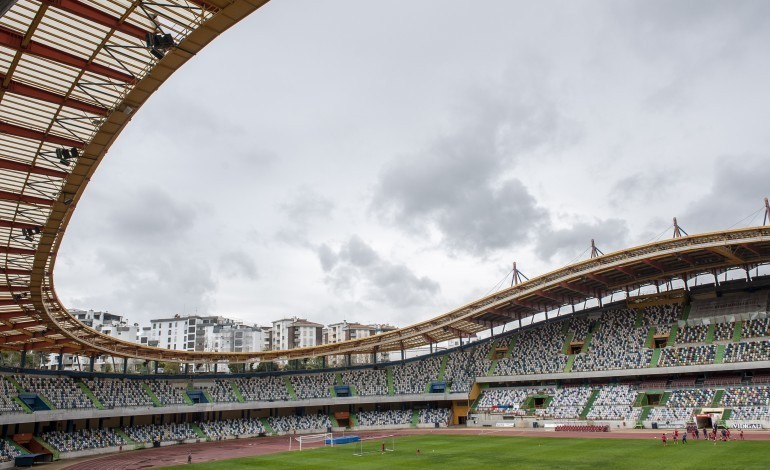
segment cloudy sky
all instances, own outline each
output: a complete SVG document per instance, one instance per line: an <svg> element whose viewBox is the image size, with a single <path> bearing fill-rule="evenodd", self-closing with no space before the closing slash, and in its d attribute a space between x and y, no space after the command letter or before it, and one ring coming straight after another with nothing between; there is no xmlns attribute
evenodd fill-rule
<svg viewBox="0 0 770 470"><path fill-rule="evenodd" d="M171 78L135 116L95 175L71 222L56 266L57 291L68 307L110 310L137 322L175 314L219 314L261 324L296 314L325 324L340 321L387 322L401 326L437 315L491 292L507 274L513 260L530 278L584 257L592 237L604 253L669 236L672 216L690 233L761 223L762 198L770 194L770 59L770 1L454 1L275 0L224 34Z"/></svg>

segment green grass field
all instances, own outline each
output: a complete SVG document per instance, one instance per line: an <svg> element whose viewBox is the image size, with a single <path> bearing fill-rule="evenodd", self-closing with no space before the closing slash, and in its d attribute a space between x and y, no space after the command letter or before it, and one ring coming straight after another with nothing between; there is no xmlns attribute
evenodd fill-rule
<svg viewBox="0 0 770 470"><path fill-rule="evenodd" d="M197 469L231 470L261 468L282 469L352 468L367 469L425 469L434 468L448 470L479 468L484 469L500 468L587 469L633 468L638 469L717 468L765 469L770 467L770 441L742 441L716 444L697 440L664 448L659 439L587 439L449 435L404 436L395 440L395 451L358 456L353 455L356 443L299 452L295 451L258 457L234 459L218 462L178 466L169 468L190 470ZM419 447L421 455L415 455Z"/></svg>

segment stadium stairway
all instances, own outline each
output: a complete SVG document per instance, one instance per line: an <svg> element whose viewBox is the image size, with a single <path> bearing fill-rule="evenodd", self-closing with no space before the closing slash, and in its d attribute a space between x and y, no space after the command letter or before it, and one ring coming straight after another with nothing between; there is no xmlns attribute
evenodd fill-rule
<svg viewBox="0 0 770 470"><path fill-rule="evenodd" d="M270 425L267 419L267 418L262 417L264 418L260 418L260 420L267 434L274 435L276 434L275 431Z"/></svg>
<svg viewBox="0 0 770 470"><path fill-rule="evenodd" d="M667 402L671 394L671 392L669 391L667 391L662 394L659 404L659 406L664 406Z"/></svg>
<svg viewBox="0 0 770 470"><path fill-rule="evenodd" d="M410 426L415 429L419 423L419 410L415 409L414 408L413 412Z"/></svg>
<svg viewBox="0 0 770 470"><path fill-rule="evenodd" d="M654 338L656 331L656 327L652 326L654 327L650 327L647 336L645 343L645 347L650 349L654 348Z"/></svg>
<svg viewBox="0 0 770 470"><path fill-rule="evenodd" d="M334 413L330 413L328 416L332 427L339 427L339 424L334 415Z"/></svg>
<svg viewBox="0 0 770 470"><path fill-rule="evenodd" d="M297 396L290 379L288 378L290 377L284 377L284 383L287 389L289 395L292 400L297 400Z"/></svg>
<svg viewBox="0 0 770 470"><path fill-rule="evenodd" d="M736 321L735 324L735 328L733 334L733 342L740 342L742 334L742 328L743 322L741 321Z"/></svg>
<svg viewBox="0 0 770 470"><path fill-rule="evenodd" d="M489 389L489 384L487 383L483 383L479 384L475 384L479 386L479 392L478 396L474 399L470 407L470 412L475 412L477 408L479 402L482 396L487 389Z"/></svg>
<svg viewBox="0 0 770 470"><path fill-rule="evenodd" d="M639 392L636 398L633 403L632 407L640 407L648 405L647 393L643 392Z"/></svg>
<svg viewBox="0 0 770 470"><path fill-rule="evenodd" d="M650 413L653 408L653 406L643 406L643 409L636 424L636 427L643 427L643 421L645 421L648 417Z"/></svg>
<svg viewBox="0 0 770 470"><path fill-rule="evenodd" d="M722 344L718 344L720 345L717 345L717 349L714 361L715 364L722 364L723 362L726 351L726 345Z"/></svg>
<svg viewBox="0 0 770 470"><path fill-rule="evenodd" d="M115 433L120 436L126 441L127 445L136 445L136 442L132 439L122 430L118 428L115 428Z"/></svg>
<svg viewBox="0 0 770 470"><path fill-rule="evenodd" d="M208 402L209 403L215 403L214 399L213 398L208 392L209 391L201 391ZM193 404L191 398L190 401L188 404L192 405ZM187 396L187 394L184 394L184 396ZM189 400L189 395L188 398Z"/></svg>
<svg viewBox="0 0 770 470"><path fill-rule="evenodd" d="M670 332L667 342L668 345L674 345L676 342L676 337L678 332L679 326L677 322L675 322L671 325Z"/></svg>
<svg viewBox="0 0 770 470"><path fill-rule="evenodd" d="M349 427L351 428L355 428L358 426L358 422L357 415L354 411L353 413L350 413L349 418L349 423L350 421Z"/></svg>
<svg viewBox="0 0 770 470"><path fill-rule="evenodd" d="M732 410L731 408L725 408L722 415L722 421L726 421L730 419L731 418Z"/></svg>
<svg viewBox="0 0 770 470"><path fill-rule="evenodd" d="M497 349L504 340L502 339L494 339L491 343L490 352L489 350L488 358L490 361L490 366L487 371L486 376L493 376L498 362L497 355Z"/></svg>
<svg viewBox="0 0 770 470"><path fill-rule="evenodd" d="M723 389L717 389L715 393L714 397L711 403L711 407L716 407L720 405L725 392L725 390Z"/></svg>
<svg viewBox="0 0 770 470"><path fill-rule="evenodd" d="M580 414L578 419L584 420L587 416L590 411L600 392L600 389L594 389L588 399L584 408Z"/></svg>
<svg viewBox="0 0 770 470"><path fill-rule="evenodd" d="M190 426L193 431L200 439L208 440L208 438L206 435L198 425L197 423L190 423Z"/></svg>
<svg viewBox="0 0 770 470"><path fill-rule="evenodd" d="M706 335L705 342L707 344L712 344L714 340L716 324L712 323L708 327Z"/></svg>
<svg viewBox="0 0 770 470"><path fill-rule="evenodd" d="M243 398L242 393L239 387L235 381L233 380L234 381L230 381L231 388L234 395L239 403L245 403L245 399Z"/></svg>
<svg viewBox="0 0 770 470"><path fill-rule="evenodd" d="M6 379L10 384L14 386L19 393L26 393L26 389L25 391L18 382L12 377L7 375Z"/></svg>
<svg viewBox="0 0 770 470"><path fill-rule="evenodd" d="M517 343L518 338L518 334L511 336L510 339L509 343L508 350L505 355L504 358L510 358L512 354L513 350Z"/></svg>
<svg viewBox="0 0 770 470"><path fill-rule="evenodd" d="M653 353L649 366L651 368L657 367L658 363L661 353L661 349L656 347L653 351Z"/></svg>
<svg viewBox="0 0 770 470"><path fill-rule="evenodd" d="M194 388L194 384L192 382L187 385L186 390L181 394L184 402L188 405L192 405L194 404L191 397L189 395L190 391L202 392L203 396L209 403L213 403L210 397L207 393L200 390Z"/></svg>
<svg viewBox="0 0 770 470"><path fill-rule="evenodd" d="M641 328L643 325L643 314L641 310L638 310L636 313L635 324L635 328Z"/></svg>
<svg viewBox="0 0 770 470"><path fill-rule="evenodd" d="M141 384L141 385L146 394L147 394L155 407L161 407L163 406L157 396L153 393L148 384L144 383Z"/></svg>
<svg viewBox="0 0 770 470"><path fill-rule="evenodd" d="M32 439L37 442L41 446L50 452L51 452L53 460L60 460L60 454L58 450L47 442L41 438L33 435Z"/></svg>
<svg viewBox="0 0 770 470"><path fill-rule="evenodd" d="M388 396L393 396L395 395L395 391L393 375L393 368L391 367L386 369L387 373L386 377L387 381L387 390Z"/></svg>
<svg viewBox="0 0 770 470"><path fill-rule="evenodd" d="M571 371L575 361L576 357L577 356L573 354L568 356L568 359L564 369L563 372L567 373Z"/></svg>
<svg viewBox="0 0 770 470"><path fill-rule="evenodd" d="M448 356L448 354L445 354L442 356L438 379L438 381L444 381L444 379L446 368Z"/></svg>
<svg viewBox="0 0 770 470"><path fill-rule="evenodd" d="M30 452L29 450L18 444L11 439L9 438L5 438L5 440L8 444L9 446L13 448L19 452L23 455L29 454Z"/></svg>
<svg viewBox="0 0 770 470"><path fill-rule="evenodd" d="M87 386L84 382L78 382L77 384L83 392L91 401L96 408L100 410L104 410L105 408L104 406Z"/></svg>
<svg viewBox="0 0 770 470"><path fill-rule="evenodd" d="M24 413L33 413L33 410L25 403L18 397L14 397L13 400L16 403L26 412Z"/></svg>
<svg viewBox="0 0 770 470"><path fill-rule="evenodd" d="M570 354L570 349L571 343L574 337L574 332L572 331L567 331L565 334L565 340L563 344L562 351L563 354L568 355ZM567 322L565 322L566 326Z"/></svg>
<svg viewBox="0 0 770 470"><path fill-rule="evenodd" d="M342 373L338 372L336 373L335 374L335 379L334 384L337 385L341 385L339 386L345 385L343 381Z"/></svg>
<svg viewBox="0 0 770 470"><path fill-rule="evenodd" d="M585 341L582 350L581 348L581 353L587 353L590 347L592 341L593 335L597 333L600 329L602 325L601 322L597 321L586 335Z"/></svg>
<svg viewBox="0 0 770 470"><path fill-rule="evenodd" d="M683 308L683 311L681 319L686 321L688 318L691 310L691 306L692 305L688 304Z"/></svg>

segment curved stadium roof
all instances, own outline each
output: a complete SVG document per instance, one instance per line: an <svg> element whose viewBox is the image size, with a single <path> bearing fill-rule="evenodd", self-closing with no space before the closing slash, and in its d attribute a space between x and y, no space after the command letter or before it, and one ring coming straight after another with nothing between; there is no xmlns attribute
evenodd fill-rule
<svg viewBox="0 0 770 470"><path fill-rule="evenodd" d="M367 338L309 348L255 353L210 353L167 350L121 341L94 331L71 316L55 295L53 272L57 253L71 216L97 166L130 119L170 75L225 30L267 2L259 0L20 0L0 3L0 195L0 348L8 350L44 350L85 355L96 354L189 362L222 361L242 362L406 349L475 333L550 309L670 279L689 279L696 275L770 263L770 227L758 227L665 240L584 261L532 279L432 319L391 332ZM12 5L3 13L2 5Z"/></svg>

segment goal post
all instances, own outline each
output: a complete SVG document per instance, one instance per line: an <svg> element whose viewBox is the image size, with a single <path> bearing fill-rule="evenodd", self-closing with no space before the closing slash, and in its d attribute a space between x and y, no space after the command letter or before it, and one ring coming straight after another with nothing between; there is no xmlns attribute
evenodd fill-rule
<svg viewBox="0 0 770 470"><path fill-rule="evenodd" d="M303 435L293 438L298 442L299 446L299 450L302 451L303 447L321 447L313 444L322 443L324 447L329 446L334 447L334 439L332 433L324 433L322 434L315 434Z"/></svg>
<svg viewBox="0 0 770 470"><path fill-rule="evenodd" d="M395 452L395 435L383 435L381 436L376 436L361 438L359 442L356 443L356 450L353 455L356 456L360 456L388 452Z"/></svg>

